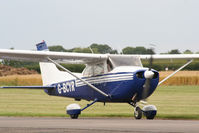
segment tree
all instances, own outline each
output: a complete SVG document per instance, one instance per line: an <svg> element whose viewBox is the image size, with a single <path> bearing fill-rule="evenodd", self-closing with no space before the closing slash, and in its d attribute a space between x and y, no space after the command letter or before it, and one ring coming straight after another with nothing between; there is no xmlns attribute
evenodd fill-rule
<svg viewBox="0 0 199 133"><path fill-rule="evenodd" d="M123 49L122 50L123 54L154 54L156 53L152 50L154 49L147 49L144 47L134 47L136 48L132 47L127 47Z"/></svg>
<svg viewBox="0 0 199 133"><path fill-rule="evenodd" d="M168 54L181 54L178 49L174 49L170 51L169 50Z"/></svg>
<svg viewBox="0 0 199 133"><path fill-rule="evenodd" d="M89 48L85 48L77 47L78 48L74 48L73 47L72 52L81 53L91 53L91 50Z"/></svg>
<svg viewBox="0 0 199 133"><path fill-rule="evenodd" d="M90 45L90 49L89 47L85 48L78 47L70 49L66 49L62 47L64 46L59 45L51 46L48 47L50 51L66 52L70 52L85 53L90 53L93 51L94 53L98 53L105 54L105 53L116 54L118 53L117 50L114 50L109 46L105 44L99 44L93 43L95 44ZM91 50L92 48L92 51Z"/></svg>
<svg viewBox="0 0 199 133"><path fill-rule="evenodd" d="M64 50L63 46L59 45L54 45L56 46L50 46L47 48L51 51L64 52L69 51L65 49Z"/></svg>
<svg viewBox="0 0 199 133"><path fill-rule="evenodd" d="M125 54L134 54L134 49L136 48L130 47L126 47L122 49L122 53Z"/></svg>
<svg viewBox="0 0 199 133"><path fill-rule="evenodd" d="M109 53L112 54L118 54L118 51L117 50L113 50Z"/></svg>
<svg viewBox="0 0 199 133"><path fill-rule="evenodd" d="M90 45L91 49L97 49L97 53L105 54L108 53L117 53L117 50L113 50L111 47L106 44L98 44L94 43Z"/></svg>
<svg viewBox="0 0 199 133"><path fill-rule="evenodd" d="M146 52L146 54L155 54L154 50L152 49L147 49Z"/></svg>
<svg viewBox="0 0 199 133"><path fill-rule="evenodd" d="M193 54L193 52L187 49L187 50L184 51L183 54Z"/></svg>
<svg viewBox="0 0 199 133"><path fill-rule="evenodd" d="M135 51L135 54L146 54L146 48L142 47L136 47L134 51Z"/></svg>

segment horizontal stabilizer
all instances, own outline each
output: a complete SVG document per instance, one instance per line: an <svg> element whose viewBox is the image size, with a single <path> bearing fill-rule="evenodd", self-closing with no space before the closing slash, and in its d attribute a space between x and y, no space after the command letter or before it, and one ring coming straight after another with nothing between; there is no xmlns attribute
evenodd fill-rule
<svg viewBox="0 0 199 133"><path fill-rule="evenodd" d="M0 88L1 89L5 89L3 88L8 89L53 89L56 87L54 86L3 86L1 87Z"/></svg>

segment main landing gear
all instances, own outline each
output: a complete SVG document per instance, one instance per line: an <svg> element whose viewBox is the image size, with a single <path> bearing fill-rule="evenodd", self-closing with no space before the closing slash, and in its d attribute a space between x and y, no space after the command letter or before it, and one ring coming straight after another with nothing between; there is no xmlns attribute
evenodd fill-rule
<svg viewBox="0 0 199 133"><path fill-rule="evenodd" d="M70 114L71 119L78 119L78 117L81 113L81 111L85 110L87 108L92 105L99 100L95 99L92 103L88 104L87 105L87 106L82 109L81 108L78 104L71 104L66 107L66 112L69 116Z"/></svg>
<svg viewBox="0 0 199 133"><path fill-rule="evenodd" d="M135 119L141 119L143 114L147 119L151 120L154 119L157 113L157 109L156 106L152 105L146 105L141 109L140 107L133 103L128 103L134 107L134 115Z"/></svg>
<svg viewBox="0 0 199 133"><path fill-rule="evenodd" d="M134 109L134 115L135 119L141 119L142 117L142 111L140 107L136 106Z"/></svg>

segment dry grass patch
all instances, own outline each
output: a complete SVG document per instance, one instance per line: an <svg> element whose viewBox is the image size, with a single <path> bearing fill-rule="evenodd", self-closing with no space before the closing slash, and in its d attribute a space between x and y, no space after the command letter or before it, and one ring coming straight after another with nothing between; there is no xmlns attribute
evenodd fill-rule
<svg viewBox="0 0 199 133"><path fill-rule="evenodd" d="M31 75L16 75L6 76L0 77L0 86L5 86L9 85L12 86L29 85L42 85L42 81L41 76L40 74L33 74ZM199 85L199 71L181 71L163 83L162 85ZM172 71L161 71L160 74L160 81L166 77L170 74L174 72Z"/></svg>
<svg viewBox="0 0 199 133"><path fill-rule="evenodd" d="M181 71L177 73L172 77L163 83L162 85L199 85L199 71ZM160 81L172 73L174 72L172 71L161 71L160 74Z"/></svg>
<svg viewBox="0 0 199 133"><path fill-rule="evenodd" d="M11 85L15 86L32 85L42 85L41 75L37 74L32 74L34 75L16 75L6 76L0 77L0 84L1 86L6 85L4 86L8 85L13 86Z"/></svg>
<svg viewBox="0 0 199 133"><path fill-rule="evenodd" d="M175 76L180 76L184 77L185 76L190 77L195 76L199 77L199 71L181 71L177 73L176 72ZM175 71L160 71L159 74L160 72L160 77L165 77L174 72Z"/></svg>

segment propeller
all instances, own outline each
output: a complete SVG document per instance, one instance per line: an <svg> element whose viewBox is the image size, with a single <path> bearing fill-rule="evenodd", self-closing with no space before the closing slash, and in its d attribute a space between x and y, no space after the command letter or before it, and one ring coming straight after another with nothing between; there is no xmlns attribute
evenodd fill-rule
<svg viewBox="0 0 199 133"><path fill-rule="evenodd" d="M145 78L146 78L144 86L143 84L142 98L142 99L146 99L149 94L151 79L153 78L154 74L154 72L150 70L146 70L144 73Z"/></svg>
<svg viewBox="0 0 199 133"><path fill-rule="evenodd" d="M151 56L149 60L149 71L152 69L153 61L152 53L153 54L151 51Z"/></svg>
<svg viewBox="0 0 199 133"><path fill-rule="evenodd" d="M152 58L153 50L152 48L151 50L151 56L149 60L149 69L144 72L144 76L146 80L145 81L144 85L143 86L142 97L141 98L145 100L146 100L146 99L149 94L151 80L154 76L155 73L152 71L151 72L153 61L153 56Z"/></svg>

